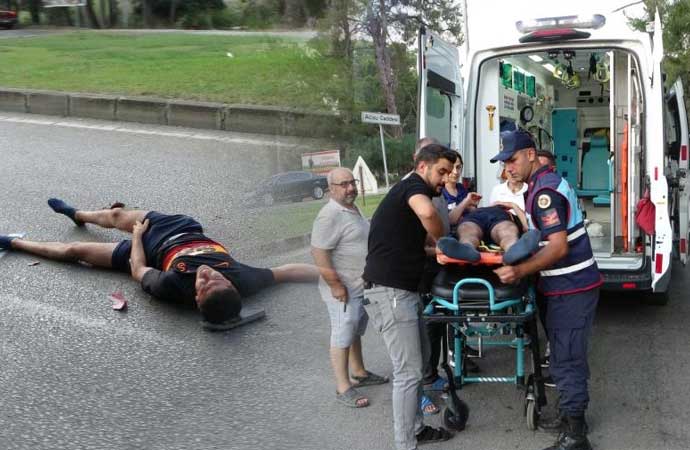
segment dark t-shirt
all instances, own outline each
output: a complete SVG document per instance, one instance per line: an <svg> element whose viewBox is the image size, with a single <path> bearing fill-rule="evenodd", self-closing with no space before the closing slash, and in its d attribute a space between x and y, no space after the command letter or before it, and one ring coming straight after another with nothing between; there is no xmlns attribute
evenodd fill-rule
<svg viewBox="0 0 690 450"><path fill-rule="evenodd" d="M150 270L145 274L142 280L142 287L148 293L159 299L190 306L196 305L195 299L196 293L195 285L196 271L201 265L207 265L217 270L233 283L242 297L250 296L262 288L272 285L274 281L272 270L251 267L235 261L221 245L198 233L187 233L163 244L156 257L156 269ZM173 250L178 256L171 258L166 258ZM187 251L179 252L187 246Z"/></svg>
<svg viewBox="0 0 690 450"><path fill-rule="evenodd" d="M430 198L436 194L418 174L414 173L393 187L379 205L372 219L368 241L368 252L363 277L367 281L385 286L417 292L425 265L425 255L424 246L427 233L419 219L409 205L408 201L413 195L421 194Z"/></svg>

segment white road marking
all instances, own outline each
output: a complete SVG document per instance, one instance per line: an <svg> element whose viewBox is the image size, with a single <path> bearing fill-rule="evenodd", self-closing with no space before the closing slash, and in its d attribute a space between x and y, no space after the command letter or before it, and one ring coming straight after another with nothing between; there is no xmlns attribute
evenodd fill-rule
<svg viewBox="0 0 690 450"><path fill-rule="evenodd" d="M118 132L145 135L153 135L166 137L181 138L200 140L208 140L226 143L287 148L295 148L303 146L305 144L279 142L277 139L268 139L246 138L232 136L221 136L196 132L169 131L140 129L125 126L111 125L100 125L76 122L61 121L57 121L35 118L22 118L0 115L0 122L19 123L62 127L71 128Z"/></svg>

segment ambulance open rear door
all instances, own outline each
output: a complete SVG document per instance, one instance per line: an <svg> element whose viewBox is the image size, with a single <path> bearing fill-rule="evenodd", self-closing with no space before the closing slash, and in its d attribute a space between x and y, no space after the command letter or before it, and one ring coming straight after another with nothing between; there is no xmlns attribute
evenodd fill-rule
<svg viewBox="0 0 690 450"><path fill-rule="evenodd" d="M670 282L670 273L673 232L668 210L669 196L669 188L665 174L664 153L665 141L663 128L653 124L647 124L647 156L646 167L650 183L650 197L655 206L655 212L656 220L653 240L651 244L653 253L652 276L652 288L654 292L666 292ZM662 36L663 32L658 12L655 16L652 54L653 66L652 77L646 82L651 84L651 98L648 104L647 119L656 117L661 118L665 116L663 106L664 100L661 68L664 52Z"/></svg>
<svg viewBox="0 0 690 450"><path fill-rule="evenodd" d="M677 173L678 187L677 209L678 215L678 247L681 264L686 265L688 254L688 221L689 221L690 184L688 178L689 155L688 152L689 134L682 81L678 78L671 89L672 96L669 100L674 102L674 110L677 138L679 146L678 151L678 175Z"/></svg>
<svg viewBox="0 0 690 450"><path fill-rule="evenodd" d="M455 150L461 150L464 136L464 90L459 50L456 46L444 41L436 34L421 27L418 40L417 65L419 77L418 96L418 137L433 137L443 144Z"/></svg>

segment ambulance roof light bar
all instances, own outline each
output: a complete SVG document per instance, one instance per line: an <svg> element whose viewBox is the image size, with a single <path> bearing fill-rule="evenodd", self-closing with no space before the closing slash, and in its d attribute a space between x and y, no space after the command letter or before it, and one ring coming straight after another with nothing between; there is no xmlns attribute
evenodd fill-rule
<svg viewBox="0 0 690 450"><path fill-rule="evenodd" d="M573 28L598 29L604 26L606 21L605 16L598 14L588 16L581 16L577 15L557 17L550 17L527 20L523 20L516 22L516 26L519 32L524 34L542 30L553 29Z"/></svg>

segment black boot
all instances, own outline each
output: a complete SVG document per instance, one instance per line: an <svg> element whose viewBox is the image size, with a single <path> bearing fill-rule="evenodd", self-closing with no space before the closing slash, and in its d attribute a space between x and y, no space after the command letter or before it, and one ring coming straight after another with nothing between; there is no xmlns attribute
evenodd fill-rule
<svg viewBox="0 0 690 450"><path fill-rule="evenodd" d="M587 438L587 425L583 416L566 416L567 427L566 431L560 434L555 444L544 450L592 450L591 445Z"/></svg>
<svg viewBox="0 0 690 450"><path fill-rule="evenodd" d="M567 422L565 417L560 411L558 413L552 416L540 417L538 425L538 430L544 432L554 434L559 434L567 430Z"/></svg>
<svg viewBox="0 0 690 450"><path fill-rule="evenodd" d="M561 410L557 408L557 414L543 417L540 417L538 424L538 431L553 434L559 434L568 430L568 425L566 415ZM589 432L588 424L583 416L585 435Z"/></svg>

